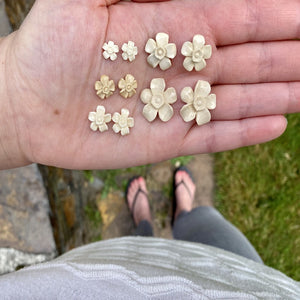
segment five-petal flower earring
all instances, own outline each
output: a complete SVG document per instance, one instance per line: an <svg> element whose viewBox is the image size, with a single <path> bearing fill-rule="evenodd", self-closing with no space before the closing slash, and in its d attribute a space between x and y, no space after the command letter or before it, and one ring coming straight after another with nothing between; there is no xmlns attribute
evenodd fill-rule
<svg viewBox="0 0 300 300"><path fill-rule="evenodd" d="M115 85L113 80L110 80L109 76L105 75L102 75L100 79L100 81L96 81L95 85L95 89L98 96L99 97L102 99L108 98L110 96L114 93L115 89Z"/></svg>
<svg viewBox="0 0 300 300"><path fill-rule="evenodd" d="M120 90L120 95L125 98L129 98L136 94L137 82L133 75L129 74L128 74L124 77L126 78L121 78L118 83L118 86Z"/></svg>
<svg viewBox="0 0 300 300"><path fill-rule="evenodd" d="M128 41L128 43L124 43L122 46L122 52L123 50L122 57L125 60L129 60L131 62L135 60L135 56L138 54L138 50L136 45L135 47L135 43L131 41Z"/></svg>
<svg viewBox="0 0 300 300"><path fill-rule="evenodd" d="M109 41L108 43L104 43L103 47L101 48L105 51L103 51L103 56L105 59L109 59L113 61L117 59L117 53L119 52L119 48L117 44L116 46L113 41Z"/></svg>
<svg viewBox="0 0 300 300"><path fill-rule="evenodd" d="M165 33L157 33L156 38L156 40L152 39L149 39L146 44L145 49L146 53L150 54L147 59L147 61L153 68L157 68L158 64L161 69L162 70L166 70L170 68L172 64L171 59L175 58L175 57L177 53L176 45L173 43L169 43L169 35Z"/></svg>
<svg viewBox="0 0 300 300"><path fill-rule="evenodd" d="M128 128L132 128L134 125L134 119L133 117L129 117L129 113L130 114L128 109L122 108L121 110L121 114L117 112L114 113L112 119L115 124L113 126L113 131L116 133L120 133L122 136L127 135L130 133L130 129Z"/></svg>
<svg viewBox="0 0 300 300"><path fill-rule="evenodd" d="M199 126L204 124L210 122L211 116L209 109L212 110L216 108L216 94L210 94L211 90L210 84L206 81L199 80L196 85L194 90L190 87L185 87L181 92L181 100L187 104L181 108L180 113L184 121L187 122L191 121L195 119Z"/></svg>
<svg viewBox="0 0 300 300"><path fill-rule="evenodd" d="M212 49L211 45L205 45L205 38L201 35L198 34L193 37L193 42L188 41L183 44L181 51L182 55L186 56L183 63L184 68L188 71L192 71L195 68L196 71L199 71L206 67L206 62L205 60L210 58L212 54Z"/></svg>
<svg viewBox="0 0 300 300"><path fill-rule="evenodd" d="M171 105L177 101L177 97L176 90L172 87L165 90L166 85L164 79L160 78L153 78L150 84L150 89L144 89L142 92L140 97L142 102L145 104L143 112L144 117L150 122L154 120L158 114L160 119L164 122L169 121L172 117L174 113L173 109Z"/></svg>
<svg viewBox="0 0 300 300"><path fill-rule="evenodd" d="M111 114L108 113L107 115L105 112L105 107L103 106L98 105L96 109L96 112L90 112L88 116L88 120L91 122L90 127L93 131L97 131L99 129L100 132L103 132L108 130L107 122L108 124L111 120Z"/></svg>

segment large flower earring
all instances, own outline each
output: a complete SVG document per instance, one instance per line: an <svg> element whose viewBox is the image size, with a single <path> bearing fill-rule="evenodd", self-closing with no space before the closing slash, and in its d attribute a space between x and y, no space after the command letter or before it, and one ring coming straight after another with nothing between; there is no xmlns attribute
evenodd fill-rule
<svg viewBox="0 0 300 300"><path fill-rule="evenodd" d="M147 61L153 68L157 68L158 64L161 69L162 70L166 70L170 68L172 64L171 61L176 55L177 51L176 46L174 43L169 43L169 35L165 33L158 33L156 36L156 40L152 39L149 39L145 47L145 51L150 54L147 59Z"/></svg>
<svg viewBox="0 0 300 300"><path fill-rule="evenodd" d="M141 100L145 105L143 110L143 114L146 119L151 122L156 118L158 113L160 119L164 122L169 121L172 117L174 113L173 109L171 105L177 101L177 97L176 90L172 87L165 90L166 87L165 80L161 78L155 78L151 80L150 89L144 89L141 94Z"/></svg>
<svg viewBox="0 0 300 300"><path fill-rule="evenodd" d="M204 124L210 122L211 118L210 110L215 109L216 105L216 94L210 94L211 90L210 84L206 81L199 80L196 85L194 90L190 87L185 87L181 92L181 100L187 104L181 108L180 113L184 121L187 122L191 121L195 119L199 126Z"/></svg>
<svg viewBox="0 0 300 300"><path fill-rule="evenodd" d="M188 71L192 71L195 68L196 71L199 71L206 67L206 62L205 60L210 58L212 54L212 49L211 45L205 45L205 38L201 35L195 35L193 39L193 42L189 42L189 41L184 43L181 50L182 55L186 56L183 63L184 68Z"/></svg>

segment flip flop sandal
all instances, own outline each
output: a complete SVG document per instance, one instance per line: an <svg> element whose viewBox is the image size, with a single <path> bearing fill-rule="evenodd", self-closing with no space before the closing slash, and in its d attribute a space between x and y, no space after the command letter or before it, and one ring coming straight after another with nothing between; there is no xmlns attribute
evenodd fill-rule
<svg viewBox="0 0 300 300"><path fill-rule="evenodd" d="M175 177L177 172L180 171L185 171L189 176L194 184L195 184L195 181L193 176L190 170L185 166L181 166L177 168L176 168L174 172L173 179L173 206L172 219L171 223L173 226L175 219L175 215L177 203L176 194L176 189L182 184L183 184L191 198L192 198L192 195L190 190L186 184L185 181L181 180L177 185L175 182Z"/></svg>
<svg viewBox="0 0 300 300"><path fill-rule="evenodd" d="M143 176L134 176L129 180L127 185L125 194L125 198L127 205L132 217L132 218L134 222L134 211L137 200L140 193L144 194L148 199L148 196L146 192L139 187L139 188L136 193L135 193L133 202L131 210L130 210L129 206L128 197L128 192L131 185L133 181Z"/></svg>

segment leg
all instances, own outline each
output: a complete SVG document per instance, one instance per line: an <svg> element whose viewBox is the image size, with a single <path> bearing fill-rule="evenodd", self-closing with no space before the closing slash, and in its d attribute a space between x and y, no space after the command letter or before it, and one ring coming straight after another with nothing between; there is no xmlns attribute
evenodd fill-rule
<svg viewBox="0 0 300 300"><path fill-rule="evenodd" d="M139 222L135 231L134 235L139 236L153 236L153 231L152 226L150 222L146 220L143 220Z"/></svg>
<svg viewBox="0 0 300 300"><path fill-rule="evenodd" d="M177 207L176 205L175 219L173 227L173 235L175 239L197 242L220 248L248 258L261 263L262 261L255 249L243 234L223 217L215 208L206 206L201 206L192 210L192 204L194 197L195 186L191 178L187 173L180 171L175 174L175 184L178 186L175 192ZM184 181L185 185L181 184L177 185L177 183Z"/></svg>
<svg viewBox="0 0 300 300"><path fill-rule="evenodd" d="M153 236L153 232L151 223L152 223L151 213L150 212L150 208L147 196L147 190L145 181L143 177L137 177L130 181L127 188L126 197L129 209L132 215L134 223L136 227L135 235L144 236Z"/></svg>

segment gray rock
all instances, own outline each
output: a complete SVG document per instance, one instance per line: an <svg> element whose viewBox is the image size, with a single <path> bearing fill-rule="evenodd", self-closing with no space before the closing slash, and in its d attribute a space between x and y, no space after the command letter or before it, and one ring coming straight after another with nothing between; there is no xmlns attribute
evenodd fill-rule
<svg viewBox="0 0 300 300"><path fill-rule="evenodd" d="M0 0L0 36L4 36L10 33L11 31L11 27L7 16L5 10L5 5L4 0Z"/></svg>
<svg viewBox="0 0 300 300"><path fill-rule="evenodd" d="M104 185L103 181L100 179L96 177L95 176L90 184L90 187L94 189L97 192L101 191L103 189Z"/></svg>
<svg viewBox="0 0 300 300"><path fill-rule="evenodd" d="M37 255L25 253L14 249L0 248L0 275L7 273L12 272L23 267L43 262L50 260L54 258L54 254L47 255L39 254Z"/></svg>
<svg viewBox="0 0 300 300"><path fill-rule="evenodd" d="M49 208L48 201L40 174L35 164L29 166L10 170L0 171L0 247L7 248L13 248L27 253L48 254L55 252L55 245L52 230L49 219Z"/></svg>

